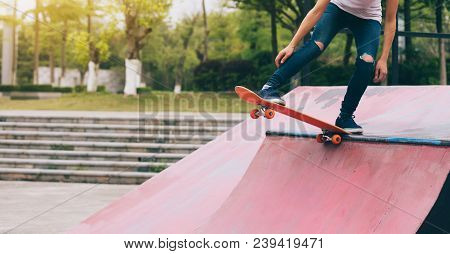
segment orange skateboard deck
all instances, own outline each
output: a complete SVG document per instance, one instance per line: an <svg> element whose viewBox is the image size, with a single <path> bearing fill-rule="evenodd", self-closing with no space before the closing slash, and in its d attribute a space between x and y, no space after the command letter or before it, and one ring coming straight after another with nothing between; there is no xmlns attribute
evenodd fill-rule
<svg viewBox="0 0 450 254"><path fill-rule="evenodd" d="M297 111L287 107L274 103L265 100L258 95L252 91L242 86L236 86L235 91L241 99L249 103L258 106L260 108L252 110L250 114L253 119L258 119L261 115L268 119L272 119L275 115L275 111L298 120L309 124L321 129L323 134L318 134L316 138L317 142L321 143L330 142L337 145L342 142L342 135L346 135L351 134L343 129L334 125L325 122L321 120L303 113Z"/></svg>

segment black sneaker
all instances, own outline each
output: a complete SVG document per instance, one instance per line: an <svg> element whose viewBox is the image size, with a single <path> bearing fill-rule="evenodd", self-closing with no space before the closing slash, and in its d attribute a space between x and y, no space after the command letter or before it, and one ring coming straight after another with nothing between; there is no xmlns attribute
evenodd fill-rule
<svg viewBox="0 0 450 254"><path fill-rule="evenodd" d="M285 106L286 104L285 100L281 98L281 97L278 91L275 89L267 85L265 85L258 93L258 95L264 99L273 103L279 104Z"/></svg>
<svg viewBox="0 0 450 254"><path fill-rule="evenodd" d="M356 123L354 120L355 116L350 114L342 113L342 111L336 121L335 125L346 130L347 131L354 134L362 134L363 132L363 128L357 124Z"/></svg>

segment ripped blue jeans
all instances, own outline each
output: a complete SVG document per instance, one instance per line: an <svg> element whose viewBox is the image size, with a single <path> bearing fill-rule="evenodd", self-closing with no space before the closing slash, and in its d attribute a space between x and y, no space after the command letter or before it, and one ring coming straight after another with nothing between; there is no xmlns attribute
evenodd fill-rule
<svg viewBox="0 0 450 254"><path fill-rule="evenodd" d="M319 56L339 31L344 28L348 28L353 34L355 38L357 50L356 69L348 84L347 92L343 101L341 111L349 114L353 114L357 107L366 89L374 75L374 68L380 39L381 25L377 20L362 19L342 10L334 4L330 3L316 25L311 39L299 49L283 64L276 71L269 80L266 85L272 89L277 89L289 82L290 78L302 69L308 63ZM320 43L324 46L322 51L316 43ZM367 55L371 57L372 61L367 61Z"/></svg>

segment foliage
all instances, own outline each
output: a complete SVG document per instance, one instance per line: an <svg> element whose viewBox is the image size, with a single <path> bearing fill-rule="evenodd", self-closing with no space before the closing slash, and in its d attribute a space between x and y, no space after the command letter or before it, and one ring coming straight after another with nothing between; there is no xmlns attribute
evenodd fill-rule
<svg viewBox="0 0 450 254"><path fill-rule="evenodd" d="M32 60L33 56L32 45L32 41L30 38L30 34L32 34L32 28L28 26L24 26L24 28L19 31L18 49L18 57L17 80L17 84L31 84L33 79L33 69Z"/></svg>
<svg viewBox="0 0 450 254"><path fill-rule="evenodd" d="M266 59L271 60L271 51L266 51L254 56L254 59L244 60L233 60L227 61L211 60L201 64L194 69L194 78L193 82L194 86L190 88L196 91L233 91L234 87L239 84L244 85L252 89L257 89L261 87L262 82L268 79L273 72L274 68L272 63L267 63Z"/></svg>
<svg viewBox="0 0 450 254"><path fill-rule="evenodd" d="M83 93L87 92L87 87L85 86L75 86L73 89L74 92L77 93Z"/></svg>
<svg viewBox="0 0 450 254"><path fill-rule="evenodd" d="M419 50L417 50L412 53L412 57L410 60L403 62L399 64L399 83L406 85L439 85L439 61L438 57L434 54L428 54ZM450 66L450 60L447 59L447 70ZM448 85L450 76L448 74L447 79L447 83Z"/></svg>
<svg viewBox="0 0 450 254"><path fill-rule="evenodd" d="M70 50L68 52L69 59L71 59L71 62L81 70L86 70L90 57L88 48L89 42L89 34L85 31L75 31L70 33L68 37L68 45ZM98 37L93 43L95 48L98 50L100 62L104 62L108 60L111 54L109 46L109 42L110 37L108 35L104 35Z"/></svg>
<svg viewBox="0 0 450 254"><path fill-rule="evenodd" d="M239 13L230 13L226 15L222 13L214 13L209 16L210 35L209 33L210 59L225 59L229 60L239 58L245 46L240 38L238 33L240 24L237 22L239 21L238 17Z"/></svg>
<svg viewBox="0 0 450 254"><path fill-rule="evenodd" d="M137 94L150 94L152 91L153 90L149 87L143 87L141 88L137 88Z"/></svg>
<svg viewBox="0 0 450 254"><path fill-rule="evenodd" d="M68 37L69 53L69 58L78 68L83 70L87 69L87 66L90 58L88 49L87 51L85 46L89 44L89 36L87 32L83 31L75 31L71 33L70 33Z"/></svg>
<svg viewBox="0 0 450 254"><path fill-rule="evenodd" d="M127 59L140 59L140 51L144 46L142 42L153 29L154 26L162 22L166 16L171 5L171 0L115 0L118 2L120 11L124 16L125 30L127 42Z"/></svg>
<svg viewBox="0 0 450 254"><path fill-rule="evenodd" d="M107 91L106 92L106 87L104 86L98 86L97 88L97 92L102 93L106 93Z"/></svg>
<svg viewBox="0 0 450 254"><path fill-rule="evenodd" d="M0 92L55 92L68 93L72 92L72 88L64 87L52 87L52 85L27 85L13 86L4 85L0 86Z"/></svg>
<svg viewBox="0 0 450 254"><path fill-rule="evenodd" d="M136 17L136 21L138 26L143 27L150 27L157 23L161 22L166 16L168 9L171 5L171 0L117 0L119 4L119 8L125 16L129 15L130 16Z"/></svg>
<svg viewBox="0 0 450 254"><path fill-rule="evenodd" d="M271 51L271 36L270 29L268 29L268 24L270 24L270 18L262 12L251 10L248 11L242 12L243 15L238 16L239 27L237 32L239 37L245 45L245 48L242 53L242 57L245 59L250 59L256 54L267 51Z"/></svg>
<svg viewBox="0 0 450 254"><path fill-rule="evenodd" d="M42 4L39 17L41 22L40 41L41 54L40 59L41 66L61 67L63 59L68 68L77 68L84 74L90 59L90 44L98 51L100 68L113 70L121 75L119 79L124 80L124 59L135 55L143 61L143 81L151 87L152 93L157 90L173 90L175 82L181 78L183 90L231 91L236 84L242 84L256 90L264 84L275 69L272 59L270 1L248 0L231 0L227 2L238 4L232 11L208 13L208 29L209 61L202 63L204 35L203 23L199 13L189 16L173 25L166 19L172 0L118 0L112 1L102 0L94 1L93 10L88 9L87 0L41 0ZM411 51L406 59L401 37L400 42L400 83L412 85L421 84L437 84L439 77L437 40L426 38L412 38ZM353 63L343 67L343 60L346 36L339 33L320 57L311 63L311 85L345 85L353 72ZM28 18L34 17L34 9L22 15L19 25L19 42L17 79L19 84L28 84L32 82L33 68L34 22ZM278 44L280 48L288 44L299 22L306 14L308 5L314 1L275 0L276 6ZM435 5L438 0L411 0L411 31L436 32L435 15ZM444 7L443 32L450 32L448 12ZM92 15L92 31L90 36L87 31L87 15ZM353 42L350 63L355 59L355 46ZM403 17L401 8L399 19ZM81 85L75 89L83 89Z"/></svg>
<svg viewBox="0 0 450 254"><path fill-rule="evenodd" d="M315 1L311 0L272 0L268 1L250 0L232 0L236 2L238 7L245 9L254 9L259 11L263 10L267 12L271 12L274 7L277 20L281 25L284 28L294 33L298 28L299 25L308 12L313 6Z"/></svg>
<svg viewBox="0 0 450 254"><path fill-rule="evenodd" d="M73 92L78 93L87 93L87 87L85 86L76 86L74 87L73 88ZM107 90L105 86L97 86L97 88L96 92L101 93L107 93Z"/></svg>

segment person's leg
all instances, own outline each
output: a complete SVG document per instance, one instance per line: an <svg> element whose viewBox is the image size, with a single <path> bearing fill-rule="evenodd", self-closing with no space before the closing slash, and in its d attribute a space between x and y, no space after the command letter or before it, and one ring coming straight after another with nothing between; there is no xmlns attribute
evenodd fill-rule
<svg viewBox="0 0 450 254"><path fill-rule="evenodd" d="M365 20L353 16L352 20L349 24L349 28L354 35L356 41L357 51L357 58L355 63L356 69L348 84L347 92L342 103L341 113L336 121L336 125L355 133L362 132L362 128L354 122L353 115L363 95L374 76L374 69L379 43L381 27L380 23L374 20Z"/></svg>
<svg viewBox="0 0 450 254"><path fill-rule="evenodd" d="M289 82L290 78L300 71L304 66L312 60L320 55L325 49L340 29L341 30L344 26L341 16L346 13L333 4L329 4L326 9L321 18L316 25L311 39L299 49L283 64L276 71L264 86L258 94L264 98L272 101L276 103L284 104L284 101L280 97L278 91L282 86Z"/></svg>

